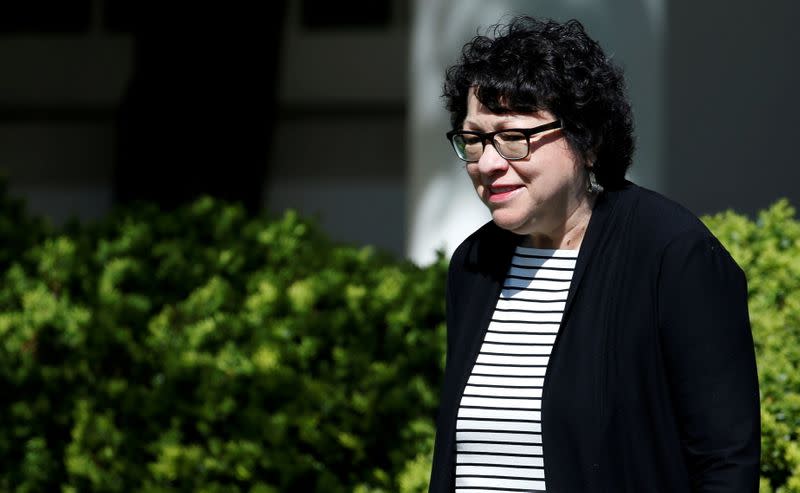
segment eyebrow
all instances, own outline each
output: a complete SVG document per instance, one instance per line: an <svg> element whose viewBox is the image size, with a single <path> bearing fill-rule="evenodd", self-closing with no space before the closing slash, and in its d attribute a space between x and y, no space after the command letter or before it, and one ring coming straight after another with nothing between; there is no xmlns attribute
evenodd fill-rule
<svg viewBox="0 0 800 493"><path fill-rule="evenodd" d="M502 119L499 121L495 122L496 126L502 126L509 122L507 121L519 115L512 115L495 115ZM473 122L469 120L465 119L463 123L462 122L462 127L470 126L482 130L484 127L476 122Z"/></svg>
<svg viewBox="0 0 800 493"><path fill-rule="evenodd" d="M498 131L510 129L527 128L536 125L531 123L514 123L508 120L495 122L492 128L486 129L485 127L474 122L470 122L465 120L462 125L462 129L465 130L484 132Z"/></svg>
<svg viewBox="0 0 800 493"><path fill-rule="evenodd" d="M508 121L516 118L530 116L526 114L516 113L492 113L492 115L500 120L495 122L497 127L501 127L506 124ZM483 126L476 123L477 122L471 121L465 117L461 127L465 127L468 125L483 129ZM519 125L515 125L514 127L506 127L509 128L519 128ZM529 125L527 123L523 126Z"/></svg>

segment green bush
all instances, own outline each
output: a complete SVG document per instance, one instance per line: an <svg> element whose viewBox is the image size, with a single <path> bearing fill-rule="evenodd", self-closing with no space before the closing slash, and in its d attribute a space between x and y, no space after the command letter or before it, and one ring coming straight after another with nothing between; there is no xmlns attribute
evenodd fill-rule
<svg viewBox="0 0 800 493"><path fill-rule="evenodd" d="M0 292L0 378L8 404L0 408L0 491L127 492L339 492L422 491L427 477L426 462L432 447L433 424L444 351L443 284L447 264L442 260L424 269L373 250L332 244L314 224L290 213L275 221L247 218L243 209L205 198L172 214L146 207L117 212L102 223L85 227L73 224L60 232L46 233L40 222L36 230L17 208L3 207L0 234L19 233L18 241L3 244L0 259L8 259Z"/></svg>
<svg viewBox="0 0 800 493"><path fill-rule="evenodd" d="M86 226L74 223L56 232L30 217L0 189L0 381L7 404L0 407L0 491L125 492L421 492L426 491L444 349L444 259L424 269L374 250L334 244L312 223L290 212L278 219L248 218L242 208L205 198L170 214L149 206L118 211L100 223ZM762 492L800 492L800 226L787 202L780 201L753 220L729 212L704 219L748 274L751 315L761 382L763 427Z"/></svg>

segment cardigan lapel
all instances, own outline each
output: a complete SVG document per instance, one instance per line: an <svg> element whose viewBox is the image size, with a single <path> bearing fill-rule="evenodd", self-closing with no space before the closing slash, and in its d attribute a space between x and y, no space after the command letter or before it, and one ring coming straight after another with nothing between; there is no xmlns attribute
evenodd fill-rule
<svg viewBox="0 0 800 493"><path fill-rule="evenodd" d="M476 358L504 283L516 246L522 241L523 237L501 229L492 223L490 226L492 233L488 241L475 242L468 256L467 267L479 278L474 285L469 297L472 302L466 308L469 312L462 318L462 322L471 326L474 330L465 330L461 332L464 336L463 342L467 350L466 357L461 359L463 366L456 374L462 377L458 390L463 389Z"/></svg>
<svg viewBox="0 0 800 493"><path fill-rule="evenodd" d="M471 298L476 301L468 307L470 314L461 320L479 320L478 324L472 325L478 329L468 334L463 342L467 344L467 357L461 360L464 366L456 374L464 376L458 390L462 389L473 365L500 293L516 248L523 240L524 236L514 234L491 224L492 234L488 241L475 242L467 258L467 267L477 275L482 277L481 282L477 283ZM565 306L563 317L565 321L573 304L588 264L595 251L602 242L607 223L615 208L617 201L617 193L613 191L600 193L597 199L580 250ZM636 186L628 182L625 186Z"/></svg>
<svg viewBox="0 0 800 493"><path fill-rule="evenodd" d="M562 320L566 320L570 309L573 304L582 279L588 264L603 239L603 234L609 219L612 215L617 202L617 192L602 192L596 200L586 232L581 245L566 302ZM626 186L633 186L627 182Z"/></svg>
<svg viewBox="0 0 800 493"><path fill-rule="evenodd" d="M487 225L488 231L483 239L472 244L464 259L461 285L451 287L457 289L462 302L458 327L447 327L461 335L452 349L459 354L451 359L455 366L446 370L442 401L445 405L440 412L436 446L448 451L441 456L441 462L436 464L431 479L430 492L453 492L455 473L455 434L457 413L463 391L487 329L515 249L522 237L501 229L492 223Z"/></svg>

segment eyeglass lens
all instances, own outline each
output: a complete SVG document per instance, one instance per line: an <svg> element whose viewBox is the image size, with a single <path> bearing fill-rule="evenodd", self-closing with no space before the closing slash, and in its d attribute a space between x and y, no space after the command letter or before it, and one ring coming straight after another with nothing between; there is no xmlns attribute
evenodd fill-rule
<svg viewBox="0 0 800 493"><path fill-rule="evenodd" d="M513 131L497 133L493 138L492 143L501 156L507 159L520 159L526 157L529 151L529 142L524 133ZM484 143L480 136L469 134L457 134L453 136L453 146L460 158L470 162L479 160L484 151Z"/></svg>

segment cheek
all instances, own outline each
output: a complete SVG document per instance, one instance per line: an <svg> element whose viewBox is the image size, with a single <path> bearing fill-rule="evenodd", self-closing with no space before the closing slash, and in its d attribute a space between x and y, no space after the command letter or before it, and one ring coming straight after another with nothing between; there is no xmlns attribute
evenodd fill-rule
<svg viewBox="0 0 800 493"><path fill-rule="evenodd" d="M477 190L481 187L480 177L479 173L468 170L468 174L472 183L474 188Z"/></svg>

